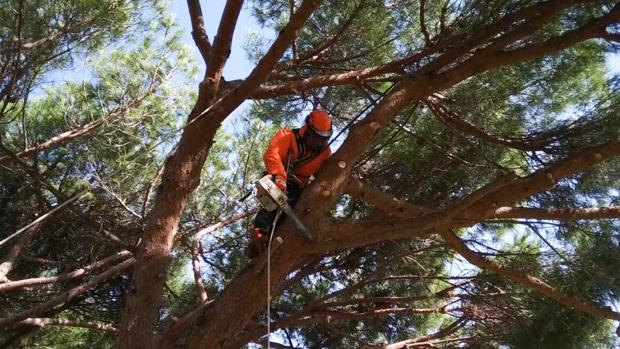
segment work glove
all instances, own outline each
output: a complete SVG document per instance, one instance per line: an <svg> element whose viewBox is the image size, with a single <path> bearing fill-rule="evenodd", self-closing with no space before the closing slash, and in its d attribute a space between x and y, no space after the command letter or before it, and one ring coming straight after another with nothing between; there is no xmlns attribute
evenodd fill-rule
<svg viewBox="0 0 620 349"><path fill-rule="evenodd" d="M286 180L281 176L274 176L274 183L278 188L284 192L286 192L287 187L286 182Z"/></svg>

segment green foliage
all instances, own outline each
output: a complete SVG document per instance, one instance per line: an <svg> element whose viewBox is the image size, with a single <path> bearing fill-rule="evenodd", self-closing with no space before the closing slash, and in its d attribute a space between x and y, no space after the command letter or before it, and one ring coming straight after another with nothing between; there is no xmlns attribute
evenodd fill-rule
<svg viewBox="0 0 620 349"><path fill-rule="evenodd" d="M89 124L96 126L89 132L23 158L27 168L0 157L0 222L3 238L90 185L96 188L43 225L24 251L31 257L49 260L54 266L19 261L9 275L12 280L68 273L127 247L114 245L104 234L112 233L131 246L140 240L150 202L156 194L157 173L178 140L196 93L188 83L199 71L164 2L114 1L10 1L0 11L0 41L9 45L31 43L59 34L59 40L20 52L0 49L0 67L21 66L24 73L14 78L0 72L0 90L9 85L10 94L0 95L0 137L4 146L17 152ZM617 81L608 81L604 63L607 47L593 39L547 57L478 74L425 100L412 102L380 131L353 170L353 175L389 194L432 211L446 209L508 171L524 176L582 148L617 138L620 125ZM308 348L348 348L390 343L427 336L455 325L448 337L473 336L454 346L488 348L607 348L612 341L609 322L567 308L499 274L477 270L462 260L431 232L407 240L386 242L310 256L283 280L286 287L272 301L272 321L283 321L299 315L301 324L277 331L279 336ZM255 202L238 202L249 184L264 172L262 154L273 134L281 127L299 127L310 109L317 106L330 110L336 130L345 132L332 146L336 149L359 113L390 90L396 80L414 77L425 64L457 46L486 25L535 1L425 1L423 29L420 1L333 1L320 6L299 33L293 49L287 50L271 84L377 66L418 53L422 56L416 64L400 66L400 71L358 84L330 86L254 102L219 129L197 185L180 219L157 329L166 329L177 317L196 308L198 297L190 266L192 239L197 230L254 208ZM619 303L618 222L602 221L549 223L522 221L486 221L460 234L479 255L548 282L573 297L604 307ZM620 161L614 159L559 182L553 189L537 194L517 204L543 208L574 208L619 205ZM209 299L215 299L249 262L243 254L252 216L207 234L200 242L201 274ZM55 310L54 318L119 324L122 298L128 293L130 272L126 272ZM40 330L0 334L0 344L17 334L20 346L38 346L111 348L114 336L85 329L49 327ZM510 50L541 41L582 24L605 10L599 3L576 5L535 33L513 43ZM0 300L0 316L6 317L82 284L85 279L75 279L45 288L10 294ZM259 24L279 32L290 18L289 0L255 0L249 5ZM376 220L388 223L395 218L362 201L343 196L334 210L334 221ZM79 62L89 67L86 81L70 81L31 91L37 84ZM256 62L265 54L270 39L251 33L245 43L250 59ZM450 110L449 117L479 129L486 137L469 133L433 113L432 102ZM265 312L260 311L241 336L267 321ZM286 63L311 55L305 64L289 68ZM333 39L338 44L326 50L316 50ZM475 50L442 68L466 60Z"/></svg>
<svg viewBox="0 0 620 349"><path fill-rule="evenodd" d="M71 272L119 251L119 247L104 237L103 232L112 233L128 244L134 244L139 238L143 223L133 215L140 214L144 201L143 194L163 162L164 152L172 146L178 137L178 126L189 112L193 95L186 83L197 70L188 48L181 43L178 30L161 8L149 10L146 4L125 3L115 12L104 2L55 3L39 8L59 18L74 11L85 11L88 16L98 14L98 20L113 26L114 32L98 34L91 28L98 42L68 42L67 45L79 44L89 55L88 81L79 82L71 81L45 89L43 93L31 97L23 111L23 119L10 119L1 128L3 144L10 149L27 149L70 131L82 131L87 124L93 127L84 134L39 152L32 158L24 158L24 165L8 162L2 164L11 171L0 171L0 207L6 208L0 218L5 228L1 234L3 238L51 209L59 202L88 187L95 187L66 210L62 210L46 221L33 237L23 254L50 261L54 266L18 260L9 276L11 280L49 276ZM130 273L123 274L76 298L48 316L72 321L116 324L120 322L121 299L127 292ZM85 343L95 348L110 348L114 346L116 336L89 329L51 326L42 331L9 331L0 336L2 343L16 335L17 342L26 345L45 345L65 348L84 347ZM0 302L1 316L5 317L31 307L33 298L40 302L57 297L68 288L77 286L99 273L101 269L88 272L86 276L24 293L10 294ZM121 37L129 27L140 31L142 25L148 25L149 34L124 47L104 46L110 43L108 36ZM44 70L60 68L53 62L42 62ZM151 14L140 12L141 19L133 12L137 6Z"/></svg>

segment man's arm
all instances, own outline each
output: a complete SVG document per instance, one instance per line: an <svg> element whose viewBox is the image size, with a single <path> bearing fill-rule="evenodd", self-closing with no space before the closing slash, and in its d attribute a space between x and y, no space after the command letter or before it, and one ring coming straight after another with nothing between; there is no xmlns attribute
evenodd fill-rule
<svg viewBox="0 0 620 349"><path fill-rule="evenodd" d="M278 131L274 136L271 141L263 156L263 160L268 173L276 178L281 180L286 184L287 175L285 165L288 161L287 157L290 150L292 153L291 144L291 137L293 136L291 131L282 129Z"/></svg>

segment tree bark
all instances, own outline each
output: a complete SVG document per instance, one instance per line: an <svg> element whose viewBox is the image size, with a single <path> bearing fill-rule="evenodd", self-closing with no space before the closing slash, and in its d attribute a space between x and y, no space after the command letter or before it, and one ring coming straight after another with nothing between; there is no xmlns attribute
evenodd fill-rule
<svg viewBox="0 0 620 349"><path fill-rule="evenodd" d="M166 267L170 260L170 253L180 218L190 195L199 184L201 169L212 145L215 134L224 119L238 107L265 79L295 37L296 31L302 27L319 3L319 0L305 0L280 33L268 51L244 82L211 105L209 99L215 95L206 76L201 86L196 104L191 114L174 154L166 162L163 177L153 209L149 212L144 233L137 256L137 261L133 277L133 287L127 297L123 313L118 344L120 349L147 349L152 347L153 332L157 321L157 309L160 305Z"/></svg>
<svg viewBox="0 0 620 349"><path fill-rule="evenodd" d="M394 115L412 102L422 99L433 93L450 87L478 73L535 58L557 51L567 46L559 41L565 40L571 45L593 36L595 31L606 25L613 16L607 16L602 20L547 41L550 45L536 44L510 51L503 51L506 47L539 29L551 18L578 1L550 1L527 8L534 9L524 21L503 19L483 30L472 39L447 51L419 71L405 78L359 123L350 129L349 135L340 148L326 164L316 180L304 192L295 211L310 230L316 233L327 231L330 225L329 211L340 196L350 177L353 166L381 129L390 122ZM149 348L156 317L156 308L160 300L165 268L180 215L191 192L196 187L199 172L221 120L248 96L258 97L256 86L262 82L294 38L294 32L284 28L280 35L284 39L275 43L249 77L212 106L206 104L196 108L192 116L199 120L185 131L174 155L167 163L163 181L153 210L149 217L134 276L136 286L134 292L129 295L121 329L120 348ZM234 344L233 338L241 331L248 320L266 301L267 287L257 287L256 280L270 279L275 288L288 274L303 255L313 248L296 235L294 227L290 221L283 224L279 232L284 238L284 243L272 256L271 275L267 275L264 265L265 255L259 257L255 264L247 266L212 303L204 307L202 314L192 313L191 320L182 324L187 328L193 323L188 339L189 348L227 348ZM386 237L365 235L365 227L359 225L340 237L333 231L327 236L318 236L320 242L315 245L330 249L346 247L352 244L384 241ZM402 220L399 230L404 238L421 231L405 226L410 222ZM294 17L305 10L312 11L314 1L304 1ZM298 92L312 85L306 81L298 85L301 89L285 89L285 93ZM531 190L522 190L516 195L507 195L512 198L531 196ZM444 216L436 218L448 223L456 213L447 212ZM338 80L316 81L316 86L337 84ZM266 97L275 95L274 90L267 87L261 91ZM362 239L343 240L358 232L361 228ZM484 193L483 197L500 197L506 193ZM204 117L200 116L207 107L214 109ZM394 227L385 225L377 229L391 231ZM175 336L180 335L182 327L175 327ZM529 48L536 48L531 54L524 51ZM475 47L488 45L474 53ZM355 78L355 73L340 79ZM166 342L174 341L174 337L167 337ZM524 24L511 29L515 23ZM457 64L464 56L469 58ZM519 15L525 16L525 11L520 11Z"/></svg>
<svg viewBox="0 0 620 349"><path fill-rule="evenodd" d="M521 54L516 58L490 50L481 56L474 55L469 59L437 75L432 74L465 53L466 49L447 53L428 65L436 70L429 68L402 81L360 122L351 128L347 138L339 149L327 162L315 181L304 191L295 211L311 231L320 232L329 227L328 213L342 192L350 177L352 167L376 135L391 119L397 112L412 102L454 85L467 78L481 72L545 55L562 49L565 45L550 45L530 55ZM190 348L227 348L230 344L230 337L241 331L245 322L265 303L266 289L255 285L255 280L264 280L267 276L265 270L255 266L247 266L196 321L189 339ZM315 245L310 246L295 235L295 229L289 221L280 228L280 233L284 238L284 243L272 256L271 285L278 285L304 253L316 252ZM385 241L386 237L364 235L365 226L358 225L357 229L351 227L344 236L333 230L329 236L320 236L316 246L323 246L325 251L358 245L356 235L367 242ZM492 49L500 50L514 40L534 31L544 24L539 15L533 19L535 25L521 27L502 36L501 45L497 44ZM572 42L578 42L592 36L592 26L603 27L611 16L606 16L603 20L587 26L583 35L577 30L557 39L550 39L551 43L566 38ZM572 4L553 0L544 7L546 20ZM411 237L413 231L420 234L420 230L405 226L407 222L402 222L402 238ZM516 197L523 198L532 194L530 189L511 196L511 203ZM488 194L491 197L503 197L508 190ZM395 227L384 226L386 232ZM334 242L339 239L340 244Z"/></svg>

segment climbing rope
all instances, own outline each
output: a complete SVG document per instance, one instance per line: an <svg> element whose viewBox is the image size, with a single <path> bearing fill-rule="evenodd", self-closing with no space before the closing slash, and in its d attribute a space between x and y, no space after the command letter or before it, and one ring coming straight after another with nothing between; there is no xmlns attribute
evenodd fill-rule
<svg viewBox="0 0 620 349"><path fill-rule="evenodd" d="M270 345L271 325L270 327L271 319L271 315L270 311L271 305L271 284L270 280L271 274L270 262L271 256L271 246L273 238L276 225L275 222L277 222L282 212L282 211L278 209L276 215L271 231L270 236L268 241L267 252L267 349L270 349Z"/></svg>
<svg viewBox="0 0 620 349"><path fill-rule="evenodd" d="M277 223L282 211L278 209L276 216L272 225L271 231L268 242L267 251L267 312L267 349L270 349L271 321L271 247L276 226ZM368 105L346 124L344 128L342 128L337 135L333 137L321 151L330 147L333 142L349 128L355 122L371 108L377 104L377 100L373 100ZM384 97L386 95L397 85L394 82L386 91L382 93L379 99ZM287 166L287 176L289 172L291 163L290 158L291 154L289 154L289 160ZM315 95L315 102L322 104ZM259 108L263 109L260 103L256 103ZM316 104L312 103L315 107Z"/></svg>

